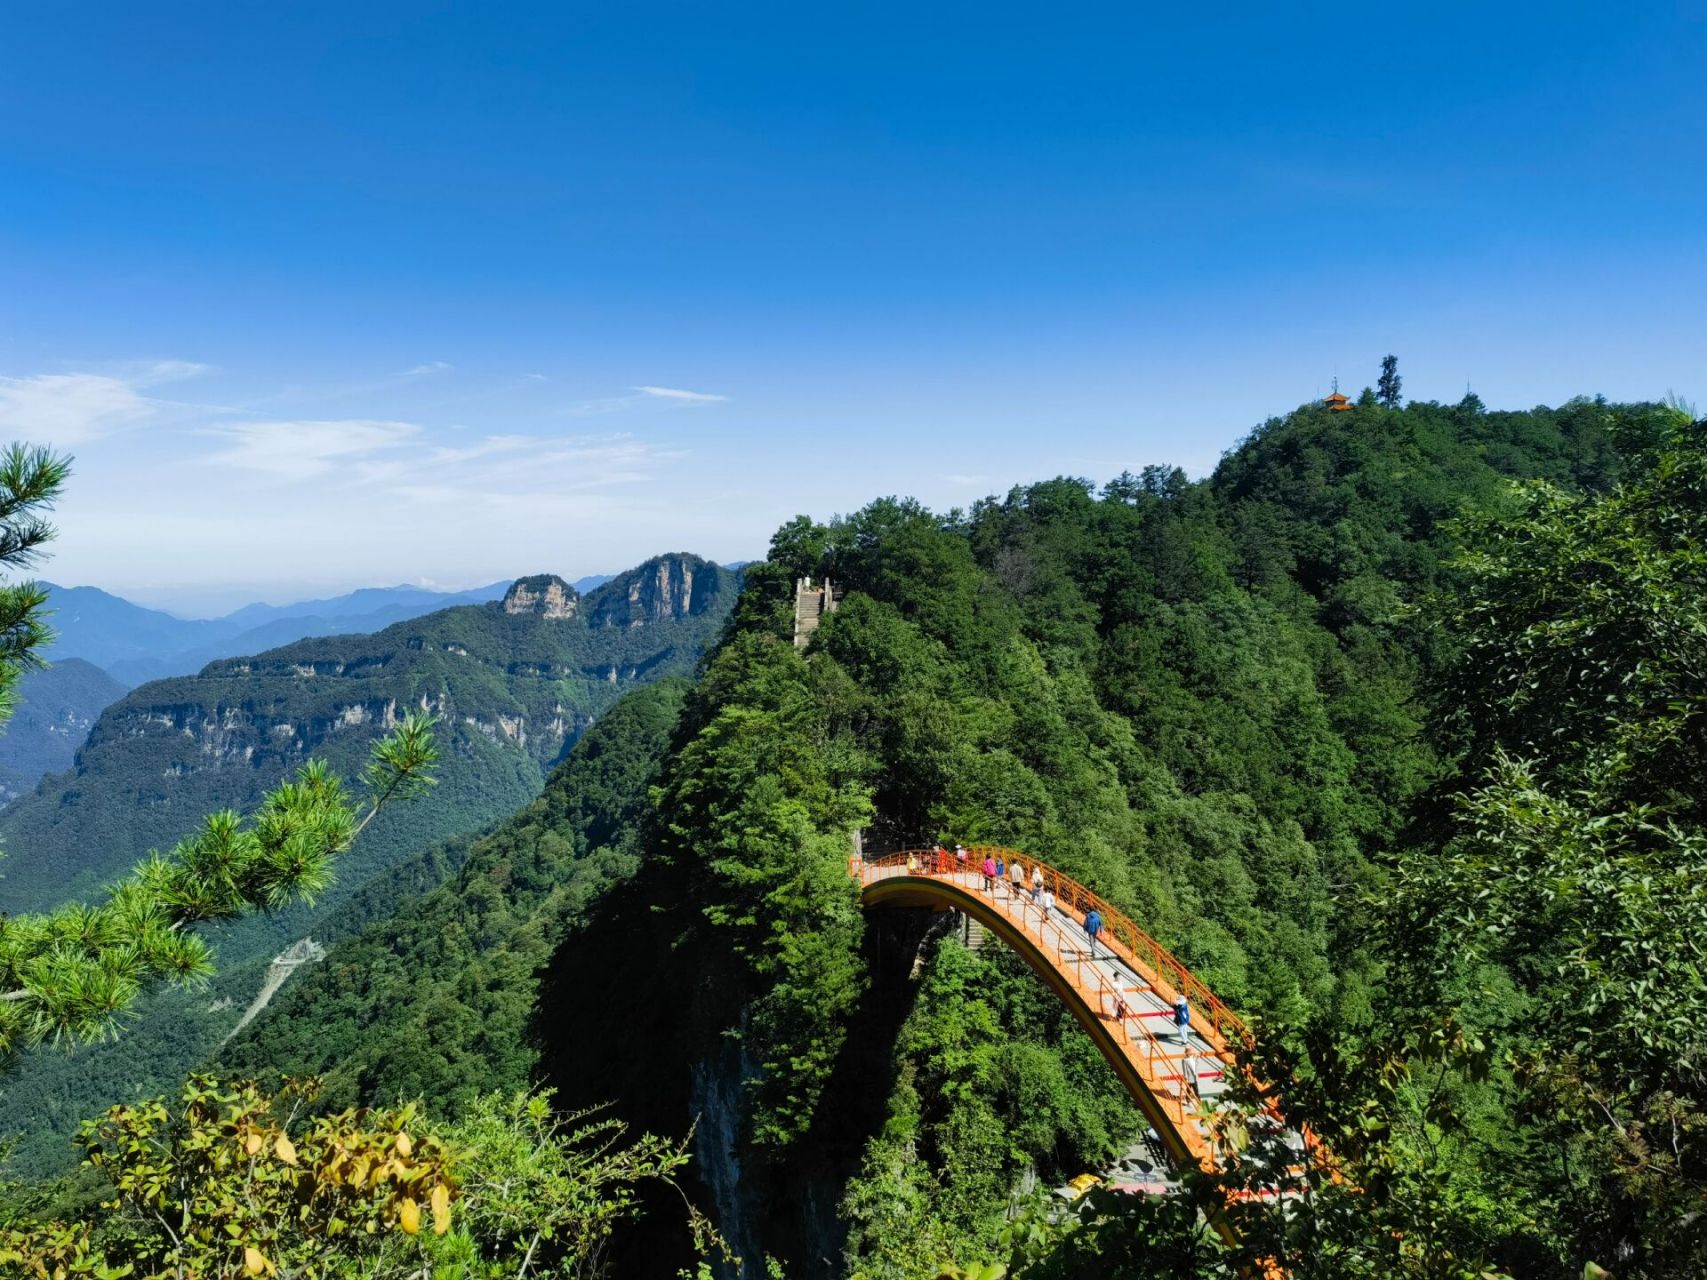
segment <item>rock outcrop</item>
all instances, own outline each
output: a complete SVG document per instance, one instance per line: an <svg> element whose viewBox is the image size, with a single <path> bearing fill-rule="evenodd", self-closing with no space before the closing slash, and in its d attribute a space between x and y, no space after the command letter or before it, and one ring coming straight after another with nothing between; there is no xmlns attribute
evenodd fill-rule
<svg viewBox="0 0 1707 1280"><path fill-rule="evenodd" d="M556 575L546 574L521 578L514 582L503 597L502 606L505 613L511 615L536 614L548 619L565 619L574 617L578 610L579 596L573 587Z"/></svg>
<svg viewBox="0 0 1707 1280"><path fill-rule="evenodd" d="M736 574L691 554L679 553L657 557L595 589L587 597L587 623L592 628L638 628L651 623L700 615L716 607L725 590L732 592L737 583Z"/></svg>

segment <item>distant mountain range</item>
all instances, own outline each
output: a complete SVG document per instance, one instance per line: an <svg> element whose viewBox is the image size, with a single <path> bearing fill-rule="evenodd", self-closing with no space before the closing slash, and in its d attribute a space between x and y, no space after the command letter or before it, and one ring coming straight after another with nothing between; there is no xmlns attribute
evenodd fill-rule
<svg viewBox="0 0 1707 1280"><path fill-rule="evenodd" d="M360 589L340 596L281 605L251 604L218 619L190 620L138 605L95 587L62 587L49 583L56 641L43 654L52 665L26 674L17 691L17 712L0 727L0 808L33 790L44 775L66 770L101 711L138 683L192 673L219 659L268 650L314 636L368 633L448 607L489 602L504 595L508 581L460 592L438 592L411 586ZM572 583L579 594L609 582L612 575L593 575Z"/></svg>
<svg viewBox="0 0 1707 1280"><path fill-rule="evenodd" d="M95 587L62 587L48 582L57 640L44 655L51 661L77 657L93 664L128 686L174 675L190 674L217 659L274 648L312 636L367 633L448 607L499 600L510 584L508 580L461 592L438 592L411 586L364 588L339 596L284 605L251 604L217 619L184 619L160 610L143 607ZM583 594L610 580L610 575L594 575L571 584Z"/></svg>
<svg viewBox="0 0 1707 1280"><path fill-rule="evenodd" d="M34 910L91 893L154 848L165 848L214 808L244 808L310 755L323 755L352 775L381 726L415 705L440 714L447 776L434 794L435 808L464 804L484 815L501 792L510 796L491 813L497 817L536 792L559 755L626 685L690 670L733 602L738 576L696 556L656 557L583 595L552 574L520 579L492 600L441 608L369 633L321 635L247 656L213 660L195 674L150 681L105 707L76 752L74 772L48 776L37 789L0 811L0 910ZM134 606L102 593L101 605Z"/></svg>
<svg viewBox="0 0 1707 1280"><path fill-rule="evenodd" d="M309 757L324 757L346 779L357 773L372 740L408 707L427 707L439 716L440 783L424 798L386 811L339 862L336 882L311 908L301 904L213 931L220 969L209 991L169 991L150 1001L118 1046L88 1045L74 1059L46 1050L32 1054L0 1089L0 1139L31 1118L31 1134L16 1158L37 1169L62 1164L76 1121L124 1098L169 1087L229 1032L259 989L271 956L314 931L366 883L458 835L483 829L539 794L545 776L592 721L629 689L668 676L690 674L733 608L740 576L694 555L657 557L582 594L552 574L522 578L493 600L438 609L369 634L330 635L208 664L197 674L150 682L102 710L67 772L53 773L0 813L0 911L17 913L90 896L145 855L190 833L204 814L224 808L246 809ZM91 591L63 631L93 637L117 618L141 616L159 638L183 621ZM61 681L100 674L74 659L49 668ZM346 621L375 616L350 603Z"/></svg>

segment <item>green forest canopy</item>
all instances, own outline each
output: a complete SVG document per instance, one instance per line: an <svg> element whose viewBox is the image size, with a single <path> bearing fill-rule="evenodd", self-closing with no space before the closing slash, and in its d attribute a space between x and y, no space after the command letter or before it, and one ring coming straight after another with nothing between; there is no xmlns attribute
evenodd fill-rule
<svg viewBox="0 0 1707 1280"><path fill-rule="evenodd" d="M850 835L1001 841L1056 863L1134 914L1263 1028L1266 1072L1295 1076L1288 1102L1327 1135L1353 1174L1355 1197L1325 1186L1292 1221L1251 1222L1252 1238L1306 1276L1580 1275L1594 1261L1628 1277L1691 1274L1706 1258L1694 1211L1702 1193L1698 786L1700 550L1707 512L1702 429L1675 408L1576 401L1560 409L1496 414L1465 403L1302 411L1260 427L1203 482L1157 467L1098 486L1064 477L942 515L894 498L823 525L803 517L780 530L695 688L649 691L622 702L554 775L545 798L480 849L447 884L342 946L230 1052L243 1067L329 1072L342 1097L381 1100L549 1077L571 1106L608 1098L635 1124L683 1135L695 1114L734 1145L699 1144L703 1197L738 1252L802 1275L932 1276L943 1259L1003 1258L1023 1274L1224 1275L1235 1265L1175 1203L1091 1198L1070 1221L1005 1220L1010 1188L1028 1168L1055 1179L1104 1159L1132 1136L1133 1115L1083 1038L1011 958L926 937L915 978L872 965L884 921L862 918L844 867ZM791 645L792 585L799 574L829 575L848 592L803 656Z"/></svg>

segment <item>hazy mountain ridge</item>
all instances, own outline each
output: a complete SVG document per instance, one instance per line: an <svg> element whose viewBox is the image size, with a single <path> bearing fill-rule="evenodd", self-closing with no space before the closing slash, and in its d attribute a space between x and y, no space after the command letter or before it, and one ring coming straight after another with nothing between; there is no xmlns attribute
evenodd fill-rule
<svg viewBox="0 0 1707 1280"><path fill-rule="evenodd" d="M455 605L480 603L500 597L508 581L460 592L443 593L407 586L360 589L341 596L282 605L252 604L217 619L184 619L162 610L144 607L96 587L62 587L49 582L56 640L46 654L53 661L75 656L95 664L128 684L194 672L211 660L289 643L307 636L375 631L391 624Z"/></svg>
<svg viewBox="0 0 1707 1280"><path fill-rule="evenodd" d="M44 775L70 768L76 751L101 711L141 681L194 672L211 661L237 653L256 653L315 636L373 632L437 609L499 598L509 584L499 583L450 594L408 586L360 589L341 596L282 605L252 604L216 620L188 620L142 606L93 587L52 587L56 642L47 651L55 660L46 671L28 674L18 692L19 713L0 729L0 807L33 790ZM575 587L584 592L610 580L610 574L580 578Z"/></svg>

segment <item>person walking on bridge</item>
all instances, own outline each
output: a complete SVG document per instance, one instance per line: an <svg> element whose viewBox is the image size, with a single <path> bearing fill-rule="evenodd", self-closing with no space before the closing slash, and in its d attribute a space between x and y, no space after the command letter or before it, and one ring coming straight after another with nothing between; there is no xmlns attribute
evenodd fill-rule
<svg viewBox="0 0 1707 1280"><path fill-rule="evenodd" d="M1011 865L1011 885L1013 896L1016 901L1021 900L1025 880L1023 866L1017 857Z"/></svg>
<svg viewBox="0 0 1707 1280"><path fill-rule="evenodd" d="M1002 856L997 856L995 863L995 873L997 884L1005 886L1006 866L1005 858Z"/></svg>
<svg viewBox="0 0 1707 1280"><path fill-rule="evenodd" d="M1041 863L1034 863L1031 876L1031 891L1034 902L1040 901L1043 892L1044 882L1042 867Z"/></svg>
<svg viewBox="0 0 1707 1280"><path fill-rule="evenodd" d="M1185 1048L1189 1046L1190 1026L1190 1013L1189 1004L1183 993L1176 997L1173 1010L1175 1024L1181 1046Z"/></svg>
<svg viewBox="0 0 1707 1280"><path fill-rule="evenodd" d="M993 895L994 889L994 882L997 872L997 867L994 858L987 854L982 862L982 871L985 891Z"/></svg>
<svg viewBox="0 0 1707 1280"><path fill-rule="evenodd" d="M1086 911L1083 926L1088 939L1090 956L1094 959L1098 956L1097 941L1102 928L1102 919L1097 909L1093 906Z"/></svg>

